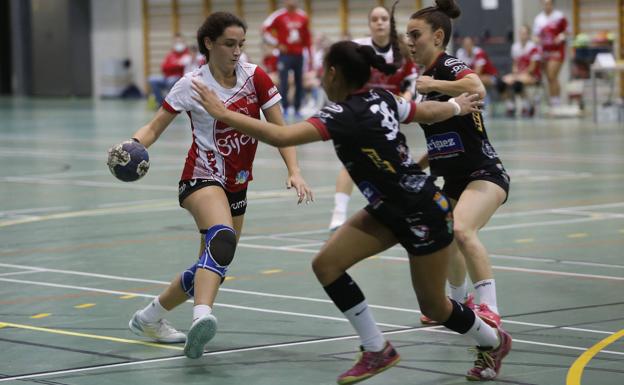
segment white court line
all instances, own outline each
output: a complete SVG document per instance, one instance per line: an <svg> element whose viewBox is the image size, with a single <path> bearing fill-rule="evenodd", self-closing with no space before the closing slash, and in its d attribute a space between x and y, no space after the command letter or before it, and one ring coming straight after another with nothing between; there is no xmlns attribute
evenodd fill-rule
<svg viewBox="0 0 624 385"><path fill-rule="evenodd" d="M35 270L63 274L83 276L106 279L131 282L149 283L166 285L170 282L147 279L127 277L123 277L111 275L66 270L42 268L36 268L25 266L10 264L0 263L0 266L15 268L20 268L28 270ZM287 295L225 288L221 287L219 291L232 293L258 296L263 297L276 298L312 302L333 304L332 300L298 296ZM569 327L560 327L553 325L533 323L509 320L505 319L505 323L536 327L551 328L556 328L566 330ZM369 307L387 310L411 313L422 314L419 310L404 308L370 304ZM611 334L614 332L609 332L597 330L593 330L592 333L605 334ZM143 294L144 297L155 297ZM588 331L591 329L585 329Z"/></svg>
<svg viewBox="0 0 624 385"><path fill-rule="evenodd" d="M41 272L44 270L38 269L34 269L36 270L21 271L6 273L4 273L0 274L0 277L2 277L18 275L32 274L34 273Z"/></svg>
<svg viewBox="0 0 624 385"><path fill-rule="evenodd" d="M185 355L172 357L151 359L115 364L102 365L95 367L80 368L35 374L9 377L0 379L0 382L41 377L55 376L72 373L91 371L121 367L186 359ZM212 356L243 352L264 350L287 347L307 345L358 338L352 335L340 337L296 342L292 342L221 351L204 353L203 356ZM132 295L151 298L155 296L138 293L108 290L76 286L13 280L0 278L0 281L5 281L17 283L56 287L69 288L77 290L100 292L118 295ZM344 322L349 322L344 318L320 316L312 314L284 312L258 308L220 304L215 305L235 308L245 310L263 311L264 312L333 320ZM404 328L400 330L384 332L382 333L388 335L413 332L434 332L457 335L455 332L428 327L411 328L406 326L399 325L395 325L391 327ZM514 343L520 343L571 350L586 351L585 347L547 343L536 341L514 339ZM624 356L624 352L606 350L602 350L599 354L608 354ZM391 324L384 324L378 323L378 325L393 325Z"/></svg>

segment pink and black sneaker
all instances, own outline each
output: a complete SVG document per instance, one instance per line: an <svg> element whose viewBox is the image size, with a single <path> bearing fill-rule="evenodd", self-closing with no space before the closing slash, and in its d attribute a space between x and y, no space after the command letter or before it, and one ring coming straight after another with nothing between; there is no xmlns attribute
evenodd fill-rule
<svg viewBox="0 0 624 385"><path fill-rule="evenodd" d="M489 308L487 304L481 303L476 310L475 308L476 313L480 318L491 326L495 328L500 328L502 321L500 315L494 312Z"/></svg>
<svg viewBox="0 0 624 385"><path fill-rule="evenodd" d="M356 363L352 368L340 375L337 379L337 383L341 385L348 384L353 384L362 381L375 375L397 364L400 360L400 356L388 341L385 346L380 352L372 352L366 351L360 346L361 352Z"/></svg>
<svg viewBox="0 0 624 385"><path fill-rule="evenodd" d="M491 348L483 348L478 346L470 349L476 352L477 358L474 363L474 367L469 370L466 375L466 378L471 381L487 381L495 379L500 372L503 358L510 352L512 345L512 339L510 335L501 328L497 328L500 340L499 347L495 349Z"/></svg>

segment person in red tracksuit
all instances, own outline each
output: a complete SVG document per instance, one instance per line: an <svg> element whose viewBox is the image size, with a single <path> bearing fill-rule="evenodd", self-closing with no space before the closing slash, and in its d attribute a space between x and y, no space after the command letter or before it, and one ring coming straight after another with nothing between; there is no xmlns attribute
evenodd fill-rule
<svg viewBox="0 0 624 385"><path fill-rule="evenodd" d="M304 58L304 49L311 53L311 37L308 18L305 12L298 8L298 0L284 0L284 7L272 13L263 23L264 40L275 46L279 49L278 69L279 73L279 85L285 117L287 116L289 105L288 94L289 84L288 80L290 71L293 71L295 86L295 92L293 101L295 118L301 118L299 113L304 93L303 80Z"/></svg>
<svg viewBox="0 0 624 385"><path fill-rule="evenodd" d="M164 94L169 91L174 84L184 75L184 70L185 66L190 60L190 52L183 38L180 34L175 34L173 42L172 49L165 57L161 65L162 75L150 76L148 80L150 87L155 99L157 107L161 106L164 99Z"/></svg>

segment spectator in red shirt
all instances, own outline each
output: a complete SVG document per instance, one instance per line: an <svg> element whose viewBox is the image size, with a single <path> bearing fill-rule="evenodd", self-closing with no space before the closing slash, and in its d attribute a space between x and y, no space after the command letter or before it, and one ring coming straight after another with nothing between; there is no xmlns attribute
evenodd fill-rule
<svg viewBox="0 0 624 385"><path fill-rule="evenodd" d="M153 95L154 95L157 107L161 106L164 99L164 94L170 90L171 88L184 74L185 65L190 61L190 52L183 38L180 34L175 34L173 42L172 49L165 57L161 65L162 75L149 76L148 81Z"/></svg>
<svg viewBox="0 0 624 385"><path fill-rule="evenodd" d="M458 49L456 57L469 66L479 77L484 86L488 87L493 86L496 82L497 71L486 52L481 47L475 46L474 41L471 37L464 37L462 43L462 47Z"/></svg>
<svg viewBox="0 0 624 385"><path fill-rule="evenodd" d="M288 95L289 81L289 72L293 71L295 86L295 93L293 103L296 120L301 118L299 113L304 93L303 80L304 58L304 49L310 53L311 37L308 18L305 12L298 8L298 0L284 0L284 7L272 13L263 24L264 40L279 49L278 67L279 75L279 85L285 117L287 117L289 105Z"/></svg>

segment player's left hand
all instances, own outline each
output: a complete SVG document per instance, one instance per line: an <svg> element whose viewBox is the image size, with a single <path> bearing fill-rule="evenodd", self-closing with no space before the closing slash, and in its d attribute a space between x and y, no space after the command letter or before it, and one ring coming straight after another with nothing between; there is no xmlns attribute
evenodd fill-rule
<svg viewBox="0 0 624 385"><path fill-rule="evenodd" d="M429 76L419 76L416 80L416 87L418 92L422 94L426 94L436 90L435 89L434 86L436 81L433 77Z"/></svg>
<svg viewBox="0 0 624 385"><path fill-rule="evenodd" d="M210 89L202 82L198 79L192 79L192 89L198 94L191 97L200 103L209 114L214 118L218 120L222 120L229 111L214 91Z"/></svg>
<svg viewBox="0 0 624 385"><path fill-rule="evenodd" d="M287 189L294 188L297 194L298 198L298 204L301 204L305 198L305 203L307 204L314 201L313 193L300 173L297 172L289 174L289 175L286 181L286 185Z"/></svg>

